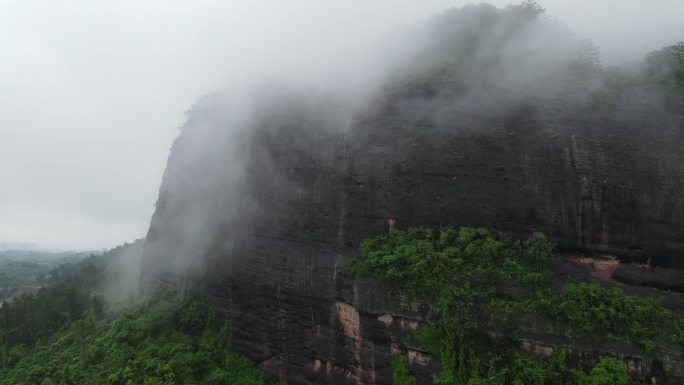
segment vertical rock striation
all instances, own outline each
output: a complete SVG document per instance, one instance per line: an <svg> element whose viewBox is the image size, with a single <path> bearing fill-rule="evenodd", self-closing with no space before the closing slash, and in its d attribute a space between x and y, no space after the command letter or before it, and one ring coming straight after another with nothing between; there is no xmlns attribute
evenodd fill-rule
<svg viewBox="0 0 684 385"><path fill-rule="evenodd" d="M205 279L216 308L231 324L231 344L284 383L390 384L392 354L406 353L423 383L439 365L413 343L409 332L427 319L429 306L416 304L373 283L356 281L344 275L344 267L361 240L388 231L388 218L396 218L396 226L488 226L520 238L534 231L544 231L566 249L613 253L625 259L652 257L658 264L681 268L684 245L684 162L680 129L652 137L659 124L656 113L644 120L621 116L618 112L593 117L594 111L548 112L525 104L504 114L481 117L456 116L437 122L424 119L419 109L402 110L403 100L395 96L377 100L373 106L352 118L326 119L338 113L302 100L264 108L249 122L249 129L231 133L220 116L201 107L190 115L189 123L173 147L145 248L144 275L151 284L178 288L193 274ZM552 125L546 124L544 115L557 114ZM681 367L669 369L682 379Z"/></svg>
<svg viewBox="0 0 684 385"><path fill-rule="evenodd" d="M348 109L340 98L277 89L236 98L220 94L202 99L190 112L187 123L172 149L145 245L142 277L148 288L182 289L189 280L203 279L217 311L231 323L231 344L285 384L390 384L392 354L405 353L420 383L429 383L430 376L440 365L413 342L410 332L432 316L431 304L420 304L369 281L360 281L345 275L344 268L362 240L386 232L389 227L487 226L515 237L525 237L534 231L545 232L566 251L613 254L622 261L648 262L651 269L668 268L668 274L622 274L622 280L676 289L682 285L670 282L659 285L660 277L675 277L684 266L684 100L633 87L615 86L599 71L588 51L565 51L565 46L577 46L564 30L548 29L532 4L500 10L484 5L446 13L436 19L438 38L408 71L401 72L362 108ZM625 356L637 377L657 376L680 384L684 378L682 351L674 348L657 364L626 346L608 341L605 348L532 328L522 348L543 354L563 343L577 345L576 358L584 363L605 352Z"/></svg>

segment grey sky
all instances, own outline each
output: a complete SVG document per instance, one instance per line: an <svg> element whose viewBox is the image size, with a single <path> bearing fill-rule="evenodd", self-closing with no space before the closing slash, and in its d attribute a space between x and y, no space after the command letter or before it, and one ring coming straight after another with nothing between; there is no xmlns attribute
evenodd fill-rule
<svg viewBox="0 0 684 385"><path fill-rule="evenodd" d="M226 84L237 87L265 78L320 79L371 51L395 31L407 28L448 7L465 5L468 1L424 0L356 0L334 1L306 0L184 1L0 0L0 240L60 244L70 247L110 247L145 235L170 146L183 120L183 113L198 97ZM604 62L611 64L640 58L647 51L684 39L684 0L543 0L538 2L553 16L567 23L578 35L593 39L602 51ZM489 1L501 6L511 1Z"/></svg>

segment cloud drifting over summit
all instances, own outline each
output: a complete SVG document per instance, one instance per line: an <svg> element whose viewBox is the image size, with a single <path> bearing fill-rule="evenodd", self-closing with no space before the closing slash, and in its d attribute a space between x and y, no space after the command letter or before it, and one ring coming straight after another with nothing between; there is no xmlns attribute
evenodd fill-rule
<svg viewBox="0 0 684 385"><path fill-rule="evenodd" d="M269 78L311 82L312 87L328 81L363 82L373 66L378 51L398 31L404 31L450 6L463 6L466 1L311 1L145 1L97 2L82 0L53 1L41 0L0 0L0 191L0 241L20 241L68 245L72 247L108 247L143 236L148 227L169 148L184 120L183 112L201 96L225 85L237 88ZM638 61L646 52L684 39L684 2L677 0L588 1L539 0L549 16L560 19L580 36L593 39L601 51L604 64ZM504 6L509 1L490 1L493 5Z"/></svg>

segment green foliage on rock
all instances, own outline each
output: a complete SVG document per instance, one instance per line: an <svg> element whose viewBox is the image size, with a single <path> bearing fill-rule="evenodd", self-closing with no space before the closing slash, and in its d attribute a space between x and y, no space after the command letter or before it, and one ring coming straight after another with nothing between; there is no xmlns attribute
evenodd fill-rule
<svg viewBox="0 0 684 385"><path fill-rule="evenodd" d="M566 325L570 325L586 334L593 334L610 335L627 338L633 341L642 343L644 347L652 347L654 339L661 338L677 344L684 345L684 319L665 307L662 300L657 298L627 295L619 288L605 288L596 284L581 283L565 285L559 292L533 298L528 302L528 309L534 312L542 314L551 319Z"/></svg>
<svg viewBox="0 0 684 385"><path fill-rule="evenodd" d="M485 228L463 228L459 231L450 228L441 231L436 238L430 229L412 228L406 231L393 231L389 234L365 241L361 245L361 253L365 258L352 261L350 268L357 273L373 276L392 284L399 284L414 294L437 295L454 289L470 291L477 289L472 295L490 297L496 294L503 297L516 296L524 292L545 288L550 278L550 273L543 263L543 255L551 250L552 246L543 234L535 234L531 239L524 241L515 241L503 238L497 239Z"/></svg>
<svg viewBox="0 0 684 385"><path fill-rule="evenodd" d="M629 385L631 382L628 372L623 363L616 359L611 357L607 357L600 360L598 364L592 369L588 375L582 372L578 373L576 384L580 385Z"/></svg>
<svg viewBox="0 0 684 385"><path fill-rule="evenodd" d="M674 343L684 344L684 320L664 307L659 299L625 295L620 289L607 289L595 284L569 284L558 292L551 290L550 285L552 274L544 260L555 248L543 234L538 233L526 240L512 240L505 237L495 237L489 230L482 228L445 229L436 234L431 229L413 228L404 231L395 231L361 243L362 258L353 260L349 267L353 272L378 278L392 285L399 286L411 294L433 301L438 306L440 318L434 327L425 327L415 334L416 341L441 360L442 371L434 377L435 384L563 384L574 380L576 373L566 367L567 350L559 349L547 358L526 356L520 353L516 334L522 319L543 316L579 333L589 334L600 333L628 339L652 348L656 339L666 339ZM606 368L613 361L605 361Z"/></svg>
<svg viewBox="0 0 684 385"><path fill-rule="evenodd" d="M392 364L393 371L392 378L392 385L416 385L416 378L408 370L405 365L406 360L406 356L402 355L397 355L393 357Z"/></svg>

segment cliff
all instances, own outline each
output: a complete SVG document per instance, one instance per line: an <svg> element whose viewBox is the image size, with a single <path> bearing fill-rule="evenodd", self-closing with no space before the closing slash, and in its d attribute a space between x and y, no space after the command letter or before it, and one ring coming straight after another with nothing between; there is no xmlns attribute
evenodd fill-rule
<svg viewBox="0 0 684 385"><path fill-rule="evenodd" d="M507 116L489 116L475 128L441 126L422 120L416 111L402 111L396 96L376 101L379 105L334 127L318 126L320 119L287 109L265 110L251 132L243 173L236 174L231 159L218 134L196 133L201 130L219 130L222 126L188 126L175 143L146 245L145 274L176 283L183 276L167 268L175 258L208 258L208 288L217 309L231 322L233 346L286 383L388 383L390 354L412 346L404 342L421 319L420 307L374 286L351 281L340 274L361 240L387 231L389 218L396 218L397 226L487 226L518 237L536 230L547 232L565 249L612 253L626 260L653 258L654 263L675 267L681 266L684 183L681 140L648 137L657 127L657 119L625 121L614 115L591 121L551 127L542 124L533 107L525 106ZM183 157L189 143L205 150L198 159ZM430 362L419 350L411 350L414 362ZM589 355L602 353L602 346L591 346ZM625 354L637 360L640 356L628 348ZM642 269L644 274L656 277L656 272ZM197 134L208 142L194 143ZM639 369L645 375L651 367Z"/></svg>
<svg viewBox="0 0 684 385"><path fill-rule="evenodd" d="M431 304L417 302L372 281L355 279L343 271L362 240L388 231L391 222L395 227L485 226L517 238L542 230L569 255L601 256L609 253L620 260L606 276L598 260L582 265L578 259L555 257L558 280L595 280L639 293L654 293L645 286L682 290L680 269L684 269L684 100L637 88L607 93L600 89L554 88L550 94L529 93L522 96L513 88L490 89L455 83L431 70L430 76L392 83L361 108L349 109L333 97L311 97L285 90L258 95L246 104L220 94L201 100L190 113L187 124L173 146L145 246L143 275L148 287L182 289L186 279L203 279L216 310L231 323L231 345L285 384L390 384L392 354L406 353L420 383L427 383L439 364L412 340L411 334L434 313ZM560 346L570 346L577 363L590 366L600 355L609 354L624 358L637 378L672 384L684 383L683 349L664 345L662 355L650 358L629 343L608 338L587 340L531 324L521 339L521 348L543 355ZM666 303L682 312L682 294L669 293ZM635 287L619 283L610 276L618 276Z"/></svg>

